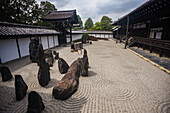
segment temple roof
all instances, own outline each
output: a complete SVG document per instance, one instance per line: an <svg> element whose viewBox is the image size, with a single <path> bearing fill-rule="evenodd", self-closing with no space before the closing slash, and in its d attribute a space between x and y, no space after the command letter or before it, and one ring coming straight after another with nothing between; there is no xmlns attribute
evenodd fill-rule
<svg viewBox="0 0 170 113"><path fill-rule="evenodd" d="M78 18L76 12L76 10L67 10L65 11L51 11L43 18L42 19L42 20L47 21L57 21L55 22L60 21L65 21L72 20L73 22L73 24L78 24Z"/></svg>

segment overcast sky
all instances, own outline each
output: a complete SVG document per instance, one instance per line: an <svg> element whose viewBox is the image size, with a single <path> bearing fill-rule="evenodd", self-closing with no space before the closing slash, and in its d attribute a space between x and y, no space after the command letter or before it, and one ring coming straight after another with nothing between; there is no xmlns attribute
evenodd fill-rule
<svg viewBox="0 0 170 113"><path fill-rule="evenodd" d="M131 11L147 1L148 0L46 0L54 4L58 10L71 10L76 9L78 15L80 15L83 21L83 24L89 17L92 18L92 19L94 23L100 21L100 20L102 17L103 16L107 16L113 19L112 20L112 21L116 21L119 17L120 18ZM36 0L39 4L40 2L45 0Z"/></svg>

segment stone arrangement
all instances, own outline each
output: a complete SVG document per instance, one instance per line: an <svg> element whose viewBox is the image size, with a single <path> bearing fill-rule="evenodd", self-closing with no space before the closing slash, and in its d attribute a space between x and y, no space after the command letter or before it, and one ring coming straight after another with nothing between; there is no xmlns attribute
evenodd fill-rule
<svg viewBox="0 0 170 113"><path fill-rule="evenodd" d="M62 74L66 73L69 67L69 66L65 60L63 58L59 58L58 63L59 72Z"/></svg>
<svg viewBox="0 0 170 113"><path fill-rule="evenodd" d="M42 112L45 108L44 104L41 97L37 92L33 91L31 91L28 96L28 104L27 113L41 113L41 110Z"/></svg>
<svg viewBox="0 0 170 113"><path fill-rule="evenodd" d="M50 80L50 71L48 70L50 70L49 66L45 61L45 57L42 44L39 44L38 49L38 63L39 67L38 76L38 81L40 85L44 87L44 86L48 85L48 84Z"/></svg>
<svg viewBox="0 0 170 113"><path fill-rule="evenodd" d="M65 100L72 96L72 94L73 94L77 91L79 83L79 79L81 72L81 61L82 60L78 59L72 63L68 70L68 71L61 80L62 81L59 81L53 89L53 92L52 93L54 98L57 99Z"/></svg>
<svg viewBox="0 0 170 113"><path fill-rule="evenodd" d="M86 49L84 49L84 53L83 57L82 61L83 59L82 72L82 76L88 76L88 69L89 65L87 53Z"/></svg>
<svg viewBox="0 0 170 113"><path fill-rule="evenodd" d="M58 60L59 58L59 52L53 51L54 59Z"/></svg>
<svg viewBox="0 0 170 113"><path fill-rule="evenodd" d="M44 51L45 59L45 60L50 67L52 67L54 62L52 51L53 50L48 49Z"/></svg>
<svg viewBox="0 0 170 113"><path fill-rule="evenodd" d="M1 77L2 75L2 81L4 82L10 80L12 77L13 79L13 77L10 70L7 66L4 66L0 67Z"/></svg>
<svg viewBox="0 0 170 113"><path fill-rule="evenodd" d="M16 100L19 101L23 99L27 93L28 86L27 85L24 81L21 75L15 75L15 88Z"/></svg>
<svg viewBox="0 0 170 113"><path fill-rule="evenodd" d="M39 43L39 38L35 38L31 39L31 42L29 43L29 47L30 59L32 62L37 62L37 51Z"/></svg>

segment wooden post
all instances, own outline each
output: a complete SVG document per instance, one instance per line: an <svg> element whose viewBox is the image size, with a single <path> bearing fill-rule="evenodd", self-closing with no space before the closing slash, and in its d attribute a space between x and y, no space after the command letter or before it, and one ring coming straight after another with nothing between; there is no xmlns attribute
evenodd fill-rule
<svg viewBox="0 0 170 113"><path fill-rule="evenodd" d="M53 34L53 42L55 48L55 43L54 36Z"/></svg>
<svg viewBox="0 0 170 113"><path fill-rule="evenodd" d="M145 50L145 44L143 44L143 50Z"/></svg>
<svg viewBox="0 0 170 113"><path fill-rule="evenodd" d="M152 53L152 46L150 46L150 53Z"/></svg>
<svg viewBox="0 0 170 113"><path fill-rule="evenodd" d="M126 33L126 37L125 48L126 50L126 46L128 45L128 35L129 23L129 14L127 17L127 24Z"/></svg>
<svg viewBox="0 0 170 113"><path fill-rule="evenodd" d="M70 42L72 42L72 27L70 27Z"/></svg>
<svg viewBox="0 0 170 113"><path fill-rule="evenodd" d="M49 49L49 40L48 36L47 37L48 47Z"/></svg>
<svg viewBox="0 0 170 113"><path fill-rule="evenodd" d="M19 45L18 38L16 38L16 42L18 51L19 58L21 58L20 48Z"/></svg>
<svg viewBox="0 0 170 113"><path fill-rule="evenodd" d="M159 57L162 57L163 55L163 49L160 49L160 53Z"/></svg>
<svg viewBox="0 0 170 113"><path fill-rule="evenodd" d="M139 49L140 45L138 42L138 47Z"/></svg>

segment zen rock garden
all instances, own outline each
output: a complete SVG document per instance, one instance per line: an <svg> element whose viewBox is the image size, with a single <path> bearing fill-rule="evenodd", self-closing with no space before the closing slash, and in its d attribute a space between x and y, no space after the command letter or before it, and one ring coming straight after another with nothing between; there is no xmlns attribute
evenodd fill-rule
<svg viewBox="0 0 170 113"><path fill-rule="evenodd" d="M37 38L33 38L35 39L32 39L29 45L30 56L30 60L34 63L36 63L39 68L37 74L37 81L41 87L44 87L48 85L51 79L50 76L50 67L53 67L53 65L58 59L58 70L61 74L65 74L64 75L61 80L57 82L57 84L53 86L52 94L51 95L56 99L62 100L66 100L70 98L78 89L79 85L79 80L80 76L88 76L88 68L89 66L87 52L85 48L83 58L79 58L74 61L70 66L68 65L67 61L62 58L59 57L59 52L53 51L50 49L44 50L42 45ZM39 113L46 108L43 102L43 98L35 91L31 91L28 95L28 102L27 113ZM18 74L16 75L15 76L15 89L16 101L22 101L27 94L27 91L29 88L26 83L22 77L22 75ZM3 82L10 81L13 77L10 70L7 66L2 66L1 65L0 70L2 76L2 80ZM83 43L79 43L75 44L71 44L71 48L75 51L81 50L82 52L83 47Z"/></svg>

